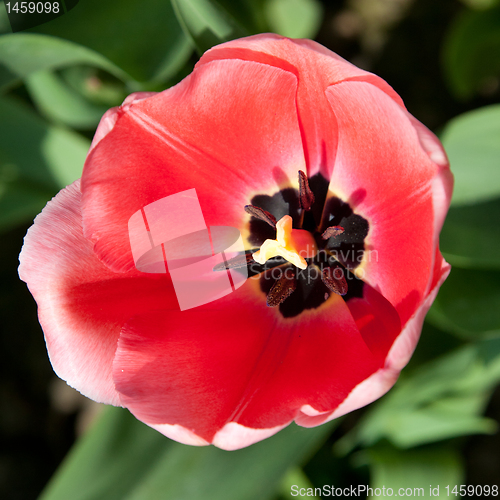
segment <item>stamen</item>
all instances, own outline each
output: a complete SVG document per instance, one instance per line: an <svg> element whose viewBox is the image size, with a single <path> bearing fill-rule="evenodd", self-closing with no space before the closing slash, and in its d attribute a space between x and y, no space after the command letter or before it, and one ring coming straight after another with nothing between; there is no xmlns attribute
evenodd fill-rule
<svg viewBox="0 0 500 500"><path fill-rule="evenodd" d="M267 296L267 305L270 307L274 307L279 305L287 299L295 290L297 286L297 281L295 276L295 272L293 268L289 267L283 272L278 280L274 284L269 292Z"/></svg>
<svg viewBox="0 0 500 500"><path fill-rule="evenodd" d="M276 240L266 239L262 245L259 251L253 254L254 260L260 264L265 264L267 260L277 256L280 256L301 269L307 269L307 263L304 258L310 258L315 256L317 252L317 247L313 237L308 231L296 229L292 229L292 219L289 215L285 215L276 224L277 235Z"/></svg>
<svg viewBox="0 0 500 500"><path fill-rule="evenodd" d="M233 269L246 267L250 263L253 261L253 257L251 253L247 254L239 255L233 258L229 259L225 262L222 262L213 267L213 271L222 271L228 269Z"/></svg>
<svg viewBox="0 0 500 500"><path fill-rule="evenodd" d="M329 238L333 236L337 236L343 233L344 233L344 228L340 226L330 226L323 232L322 237L324 240L328 240Z"/></svg>
<svg viewBox="0 0 500 500"><path fill-rule="evenodd" d="M303 171L299 170L299 200L300 208L307 211L310 210L315 200L314 195L309 186L308 179L306 175Z"/></svg>
<svg viewBox="0 0 500 500"><path fill-rule="evenodd" d="M276 218L270 213L262 209L262 208L251 205L246 205L244 208L247 213L257 218L266 222L270 225L275 228L276 226Z"/></svg>
<svg viewBox="0 0 500 500"><path fill-rule="evenodd" d="M344 295L347 293L348 289L347 283L344 274L344 270L340 267L325 267L322 271L321 280L322 278L323 283L327 286L329 290L339 295Z"/></svg>

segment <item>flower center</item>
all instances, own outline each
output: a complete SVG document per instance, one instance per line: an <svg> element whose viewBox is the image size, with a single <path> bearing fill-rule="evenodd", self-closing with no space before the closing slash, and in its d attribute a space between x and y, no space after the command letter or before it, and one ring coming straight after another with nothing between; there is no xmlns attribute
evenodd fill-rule
<svg viewBox="0 0 500 500"><path fill-rule="evenodd" d="M260 264L264 264L270 259L279 256L301 269L306 269L308 264L305 259L314 257L317 253L317 245L312 235L308 231L299 229L293 229L292 224L292 217L287 214L276 223L276 240L266 239L258 251L253 254L253 259Z"/></svg>
<svg viewBox="0 0 500 500"><path fill-rule="evenodd" d="M285 188L273 195L257 194L251 200L252 204L244 206L245 212L250 215L248 243L254 248L213 267L215 272L230 269L247 268L247 277L259 276L261 290L267 297L267 306L278 307L283 317L295 317L306 309L315 309L330 298L331 294L340 295L347 301L354 297L363 297L363 281L356 276L356 271L363 257L365 249L364 241L369 229L368 222L361 216L354 213L349 204L333 196L327 198L329 183L320 173L309 179L304 172L299 171L299 189Z"/></svg>

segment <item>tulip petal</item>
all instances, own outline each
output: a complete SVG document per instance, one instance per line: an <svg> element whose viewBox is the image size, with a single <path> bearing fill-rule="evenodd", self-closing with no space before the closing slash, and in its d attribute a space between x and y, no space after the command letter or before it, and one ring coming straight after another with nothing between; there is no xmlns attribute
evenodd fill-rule
<svg viewBox="0 0 500 500"><path fill-rule="evenodd" d="M276 193L283 187L297 184L297 171L305 167L295 103L297 82L295 76L280 69L245 61L216 61L202 66L175 87L151 97L130 104L126 112L121 112L113 128L100 141L87 159L82 180L82 201L85 235L96 243L95 252L114 271L123 272L134 268L128 237L128 221L134 213L151 203L174 193L195 188L208 226L224 225L242 228L247 218L244 208L256 193Z"/></svg>
<svg viewBox="0 0 500 500"><path fill-rule="evenodd" d="M391 349L387 357L386 365L396 369L400 370L407 364L411 357L419 339L424 319L438 292L440 287L450 273L451 267L440 254L439 249L436 249L436 256L434 264L434 268L430 282L431 287L428 294L422 304L407 323Z"/></svg>
<svg viewBox="0 0 500 500"><path fill-rule="evenodd" d="M138 418L151 425L180 425L210 443L216 432L224 427L238 402L255 364L267 344L276 319L274 311L266 308L265 303L261 304L261 315L255 316L255 307L236 307L239 302L235 297L241 296L246 285L230 296L197 308L183 311L158 312L152 315L134 317L123 328L119 341L114 366L115 383L123 404ZM203 331L198 330L203 324Z"/></svg>
<svg viewBox="0 0 500 500"><path fill-rule="evenodd" d="M375 288L395 306L404 325L422 301L428 288L430 275L433 267L435 243L435 216L433 202L433 182L438 174L439 167L432 161L422 147L416 132L403 109L397 105L385 94L371 84L359 82L345 82L327 88L327 95L338 121L340 133L337 157L330 184L330 191L343 200L348 201L355 212L369 221L369 233L365 240L365 261L357 268L358 276Z"/></svg>
<svg viewBox="0 0 500 500"><path fill-rule="evenodd" d="M173 425L165 424L150 424L150 428L151 427L169 438L178 442L189 445L194 446L206 446L210 444L206 441L188 429L177 424Z"/></svg>
<svg viewBox="0 0 500 500"><path fill-rule="evenodd" d="M432 181L433 206L434 210L434 244L435 248L439 248L439 236L449 207L451 202L454 180L453 175L450 170L447 155L442 145L437 137L421 123L408 113L407 115L416 131L422 148L427 154L432 162L436 164L438 168L437 174ZM437 250L435 265L440 265L442 257ZM429 282L429 290L433 289L435 283Z"/></svg>
<svg viewBox="0 0 500 500"><path fill-rule="evenodd" d="M131 314L147 311L170 303L177 308L177 303L170 280L166 275L150 277L136 271L128 274L118 275L111 272L98 260L93 252L91 243L83 237L80 204L80 182L76 181L58 194L35 220L26 237L20 259L19 275L27 284L38 304L39 319L43 329L51 362L56 373L70 385L94 400L116 405L120 404L119 396L115 389L112 377L112 364L121 327Z"/></svg>
<svg viewBox="0 0 500 500"><path fill-rule="evenodd" d="M246 447L274 435L288 425L288 423L286 424L266 429L253 429L234 422L230 422L224 426L221 430L216 433L212 442L215 446L224 450L232 451Z"/></svg>
<svg viewBox="0 0 500 500"><path fill-rule="evenodd" d="M326 422L367 405L385 394L395 383L401 371L410 359L419 339L424 319L438 292L440 287L450 272L451 266L442 258L436 258L436 266L432 278L433 287L419 308L408 322L394 343L388 355L384 366L353 389L346 399L334 411L315 416L303 415L295 421L305 427L312 427Z"/></svg>
<svg viewBox="0 0 500 500"><path fill-rule="evenodd" d="M283 69L298 76L297 109L309 178L320 172L325 178L329 178L334 164L337 145L337 127L335 116L328 105L324 91L329 85L348 80L369 82L378 87L404 108L401 99L387 83L377 76L360 69L314 41L308 40L293 40L273 34L263 34L232 41L217 46L206 52L199 62L198 67L211 61L224 59L253 61Z"/></svg>
<svg viewBox="0 0 500 500"><path fill-rule="evenodd" d="M374 356L382 360L386 357L389 350L400 333L401 329L401 324L399 316L397 312L390 302L368 284L364 284L363 291L363 297L353 297L347 303L350 312L366 344Z"/></svg>
<svg viewBox="0 0 500 500"><path fill-rule="evenodd" d="M305 312L300 316L300 320L289 326L286 356L268 380L259 382L259 389L234 418L241 424L250 427L267 428L276 426L287 420L295 419L304 405L309 405L321 412L330 410L337 407L359 380L365 379L383 365L383 360L374 356L360 334L345 302L340 296L332 295L319 311Z"/></svg>
<svg viewBox="0 0 500 500"><path fill-rule="evenodd" d="M137 93L130 94L124 101L121 106L112 108L105 112L105 113L101 119L98 127L94 136L89 151L88 155L97 145L114 127L121 113L125 112L130 106L134 103L152 96L156 94L156 92L135 92Z"/></svg>
<svg viewBox="0 0 500 500"><path fill-rule="evenodd" d="M249 280L245 285L230 296L200 307L183 312L171 311L133 317L125 326L120 336L114 364L114 379L123 404L138 418L151 425L180 425L205 440L230 449L229 436L235 436L234 446L239 447L272 434L293 420L305 403L324 411L334 409L354 387L381 367L384 362L372 354L359 332L341 296L333 297L319 308L302 314L299 319L284 319L277 309L265 307L265 296L260 290L258 280ZM257 429L263 432L253 433L245 429ZM234 422L240 426L224 427Z"/></svg>
<svg viewBox="0 0 500 500"><path fill-rule="evenodd" d="M252 429L241 425L235 422L230 422L215 434L211 444L191 431L179 425L159 424L148 424L154 429L160 432L171 439L181 443L196 446L205 446L212 444L221 449L231 451L243 448L274 435L288 425L288 424L269 429Z"/></svg>

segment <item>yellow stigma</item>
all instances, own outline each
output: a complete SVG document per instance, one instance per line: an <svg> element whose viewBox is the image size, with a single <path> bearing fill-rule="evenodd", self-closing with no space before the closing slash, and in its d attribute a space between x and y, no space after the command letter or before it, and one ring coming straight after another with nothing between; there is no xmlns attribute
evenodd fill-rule
<svg viewBox="0 0 500 500"><path fill-rule="evenodd" d="M315 256L317 252L317 247L313 237L308 231L292 228L292 218L288 215L284 215L276 224L276 232L277 230L276 240L267 239L262 245L259 250L253 254L254 260L260 264L265 264L266 261L279 255L300 269L307 269L307 263L304 258L310 258Z"/></svg>

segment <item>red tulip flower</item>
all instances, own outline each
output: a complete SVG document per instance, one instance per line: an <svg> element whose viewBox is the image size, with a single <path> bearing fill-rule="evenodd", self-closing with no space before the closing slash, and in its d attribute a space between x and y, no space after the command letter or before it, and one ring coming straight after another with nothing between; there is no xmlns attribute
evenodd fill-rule
<svg viewBox="0 0 500 500"><path fill-rule="evenodd" d="M367 404L384 394L394 383L416 347L425 315L450 269L439 252L438 238L450 200L453 181L444 150L435 136L407 112L399 96L383 79L357 68L315 42L266 34L224 43L205 53L190 76L165 92L132 94L120 107L108 111L100 122L80 180L62 190L46 207L27 234L21 257L20 275L35 298L52 365L58 375L83 394L96 401L128 408L137 418L174 440L193 445L211 444L229 450L244 447L276 433L293 421L304 427L316 426ZM231 293L197 307L180 310L170 272L148 273L136 268L128 226L131 216L160 199L195 188L207 227L229 226L240 230L246 253L232 253L213 273L248 267L249 279ZM174 233L190 222L181 208L167 218Z"/></svg>

